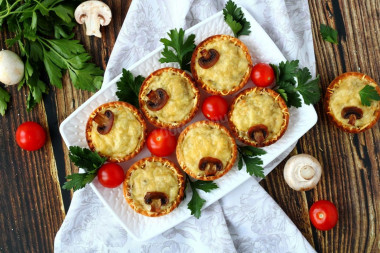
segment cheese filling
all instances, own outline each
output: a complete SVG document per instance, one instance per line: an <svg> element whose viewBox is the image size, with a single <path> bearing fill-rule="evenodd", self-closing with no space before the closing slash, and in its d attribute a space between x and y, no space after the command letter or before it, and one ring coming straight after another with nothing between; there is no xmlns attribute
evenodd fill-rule
<svg viewBox="0 0 380 253"><path fill-rule="evenodd" d="M205 176L205 171L199 170L199 162L202 158L206 157L210 157L218 159L222 162L223 166L223 170L228 164L233 155L232 145L233 145L229 136L229 135L222 130L212 126L206 125L201 125L188 131L186 135L183 140L180 151L184 160L185 166L199 176Z"/></svg>
<svg viewBox="0 0 380 253"><path fill-rule="evenodd" d="M249 63L246 57L245 53L241 47L236 45L228 39L219 39L206 44L202 49L208 49L206 50L215 49L220 54L220 58L215 65L207 69L200 67L197 60L201 57L200 49L196 58L195 69L197 73L199 79L201 79L205 84L213 89L223 92L227 92L233 89L239 85L244 77L246 73L249 69Z"/></svg>
<svg viewBox="0 0 380 253"><path fill-rule="evenodd" d="M165 106L161 109L157 111L152 111L148 109L149 114L153 117L155 117L160 121L166 123L176 123L184 120L188 117L192 110L196 105L197 102L195 98L196 96L188 80L183 76L178 73L170 71L164 71L160 75L152 77L149 84L149 87L145 89L143 98L145 102L149 100L146 95L152 90L157 90L159 87L165 90L169 96L169 98Z"/></svg>
<svg viewBox="0 0 380 253"><path fill-rule="evenodd" d="M104 155L109 156L113 158L122 158L134 152L142 140L143 138L143 128L141 124L134 114L130 110L129 108L122 106L118 106L116 107L105 108L100 111L100 113L104 113L107 110L111 110L114 115L114 120L112 128L110 132L104 135L98 133L97 129L98 125L95 121L92 121L92 128L91 133L92 141L97 152L99 152Z"/></svg>
<svg viewBox="0 0 380 253"><path fill-rule="evenodd" d="M332 113L337 120L348 126L352 127L352 125L348 124L349 119L344 119L341 114L343 108L345 107L354 106L363 109L363 117L360 119L356 119L355 123L355 127L361 128L367 125L373 121L376 117L376 111L380 109L380 102L376 101L376 102L373 101L370 106L366 106L362 105L359 93L366 85L370 85L376 88L376 84L369 83L364 79L359 78L355 76L351 76L340 80L336 85L330 98L329 106Z"/></svg>
<svg viewBox="0 0 380 253"><path fill-rule="evenodd" d="M244 138L249 139L248 135L248 131L252 126L256 125L261 124L265 125L268 129L268 134L266 140L272 139L273 138L280 134L284 121L282 109L272 96L264 91L257 93L257 89L256 92L251 92L242 97L235 105L231 117L233 123L239 132L239 135Z"/></svg>
<svg viewBox="0 0 380 253"><path fill-rule="evenodd" d="M145 210L150 211L152 206L145 203L144 198L147 192L161 192L167 195L169 200L167 204L161 206L161 211L171 207L173 202L175 201L179 193L179 183L178 178L171 168L160 162L154 162L148 161L143 164L144 167L134 170L131 174L129 182L131 196L135 204L141 208Z"/></svg>

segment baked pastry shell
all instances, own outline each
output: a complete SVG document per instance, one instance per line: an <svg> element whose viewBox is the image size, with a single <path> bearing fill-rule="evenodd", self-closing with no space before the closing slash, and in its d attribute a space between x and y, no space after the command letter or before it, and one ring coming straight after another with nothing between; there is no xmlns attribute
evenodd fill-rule
<svg viewBox="0 0 380 253"><path fill-rule="evenodd" d="M147 134L147 127L142 115L135 107L130 104L126 102L117 101L106 103L101 105L93 111L90 115L86 125L86 138L89 148L93 151L98 152L101 157L106 157L108 162L116 162L120 163L131 159L134 157L143 149ZM116 107L120 107L120 106L129 108L129 109L138 120L140 123L143 130L143 138L139 144L133 152L129 154L122 158L117 158L110 156L105 155L97 151L93 143L91 134L92 130L92 123L94 118L98 112L108 108Z"/></svg>
<svg viewBox="0 0 380 253"><path fill-rule="evenodd" d="M144 158L136 162L130 167L126 173L125 179L123 183L123 193L126 200L130 207L138 213L146 216L153 217L157 217L165 215L171 212L180 204L184 197L184 192L186 184L185 178L181 170L171 161L165 158L152 156L150 157ZM133 171L140 168L145 162L159 162L166 165L177 175L179 187L179 191L177 196L175 200L170 207L162 212L153 212L145 210L136 205L131 195L130 190L129 180L131 176Z"/></svg>
<svg viewBox="0 0 380 253"><path fill-rule="evenodd" d="M192 77L184 71L180 69L169 67L165 67L167 68L162 68L155 71L148 76L144 81L140 89L139 96L138 96L140 108L144 115L150 123L157 127L164 128L172 129L180 127L186 124L193 119L200 106L200 93ZM143 101L143 95L145 90L149 87L150 81L154 76L159 76L164 72L173 72L177 73L187 79L188 83L191 87L195 95L196 102L194 106L187 117L183 120L179 122L175 123L169 123L163 122L155 118L150 115L149 110L146 105Z"/></svg>
<svg viewBox="0 0 380 253"><path fill-rule="evenodd" d="M237 156L237 146L235 140L227 128L220 124L215 122L205 120L203 121L199 121L194 123L190 125L182 132L178 138L177 146L176 151L176 155L178 162L183 170L190 176L195 179L205 181L211 181L219 178L225 175L233 166L236 160ZM218 129L220 129L225 132L228 136L231 142L232 146L232 156L225 168L220 172L216 175L212 176L200 176L196 175L193 171L186 166L184 157L180 151L179 148L182 144L188 132L193 129L201 125L211 125Z"/></svg>
<svg viewBox="0 0 380 253"><path fill-rule="evenodd" d="M234 37L227 35L216 35L209 37L200 43L195 49L192 55L191 64L191 72L193 76L196 83L198 84L207 92L214 95L220 95L224 96L232 94L238 91L244 87L249 80L251 74L252 68L253 63L252 62L251 56L248 49L246 45L238 39ZM226 92L222 92L218 90L214 89L210 87L205 83L200 78L197 73L195 66L197 63L198 58L197 57L198 53L202 50L204 46L211 42L220 39L226 39L231 41L238 46L243 50L247 60L249 64L248 71L246 72L239 85L232 89Z"/></svg>
<svg viewBox="0 0 380 253"><path fill-rule="evenodd" d="M271 89L267 88L254 87L254 88L245 89L236 96L233 100L230 107L228 114L228 120L230 128L232 132L239 140L245 144L256 147L261 147L268 146L274 143L283 136L288 126L289 122L289 113L288 108L285 101L280 95L280 94ZM275 101L277 102L281 109L284 122L278 135L270 139L266 140L261 144L256 143L256 142L239 135L239 131L235 125L232 120L232 113L235 108L236 103L240 101L245 96L249 93L254 92L258 92L265 92L274 98Z"/></svg>

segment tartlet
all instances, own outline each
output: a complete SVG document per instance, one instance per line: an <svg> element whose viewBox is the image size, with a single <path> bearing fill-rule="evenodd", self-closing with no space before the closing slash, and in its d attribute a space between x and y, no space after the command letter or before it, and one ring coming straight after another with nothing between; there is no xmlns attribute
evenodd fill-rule
<svg viewBox="0 0 380 253"><path fill-rule="evenodd" d="M354 133L358 133L366 130L372 127L380 118L380 101L372 101L370 106L362 105L359 93L361 89L368 85L375 87L376 91L380 94L380 88L373 79L364 74L356 72L348 72L339 76L332 81L328 87L325 97L325 108L328 115L335 125L347 132Z"/></svg>
<svg viewBox="0 0 380 253"><path fill-rule="evenodd" d="M162 68L150 74L144 81L140 89L139 96L139 102L141 110L148 120L150 122L157 127L170 128L176 128L184 125L190 121L194 116L199 107L200 99L200 94L191 76L182 70L174 68Z"/></svg>
<svg viewBox="0 0 380 253"><path fill-rule="evenodd" d="M177 161L185 172L192 177L199 180L210 181L221 177L227 173L232 167L236 159L237 153L237 147L234 139L227 129L223 126L217 123L209 121L198 121L188 126L179 136L176 151Z"/></svg>
<svg viewBox="0 0 380 253"><path fill-rule="evenodd" d="M257 147L267 146L277 141L286 131L289 121L289 113L285 102L277 92L267 88L260 88L256 87L254 88L246 89L237 95L232 102L228 115L229 124L232 131L237 138L245 144Z"/></svg>
<svg viewBox="0 0 380 253"><path fill-rule="evenodd" d="M124 196L128 204L137 212L146 216L155 217L168 214L178 206L184 197L185 179L181 171L176 167L174 163L167 159L159 157L149 157L140 160L133 164L126 173L126 177L124 181L123 188Z"/></svg>
<svg viewBox="0 0 380 253"><path fill-rule="evenodd" d="M102 157L107 157L107 161L112 162L122 162L130 159L137 155L143 148L147 132L146 124L142 116L136 108L125 102L117 101L107 103L100 106L91 113L87 122L86 129L86 139L90 149L99 153Z"/></svg>
<svg viewBox="0 0 380 253"><path fill-rule="evenodd" d="M252 68L252 60L248 49L241 41L234 37L226 35L216 35L208 38L201 42L196 48L193 53L191 61L191 72L197 84L198 84L209 93L216 95L228 95L236 92L245 86L248 81L249 80Z"/></svg>

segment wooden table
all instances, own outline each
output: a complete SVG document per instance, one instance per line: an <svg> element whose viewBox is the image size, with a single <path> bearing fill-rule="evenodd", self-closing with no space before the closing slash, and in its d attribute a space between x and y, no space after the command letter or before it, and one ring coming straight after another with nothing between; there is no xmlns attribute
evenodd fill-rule
<svg viewBox="0 0 380 253"><path fill-rule="evenodd" d="M0 207L0 252L52 252L55 235L65 217L72 195L69 191L60 191L66 175L76 172L77 168L69 162L68 151L59 134L59 124L93 94L73 89L66 75L63 89L51 88L50 92L34 110L28 113L25 105L27 90L23 89L18 92L15 87L9 88L12 96L9 109L4 117L0 117ZM296 192L289 188L283 178L283 170L284 162L260 183L285 211L315 249L319 252L380 252L380 167L379 163L380 123L376 124L372 129L360 134L348 134L339 130L329 122L323 110L323 100L315 106L319 119L317 123L298 143L294 153L306 153L317 157L322 164L324 171L320 182L315 189L307 192ZM367 74L380 84L380 1L376 0L322 0L310 1L310 7L317 68L323 93L330 82L339 74L350 71L359 71ZM129 7L131 1L109 1L113 16L110 26L102 29L102 39L85 36L83 26L77 30L78 37L92 56L95 63L105 68L117 36ZM38 122L48 129L49 135L46 145L40 151L28 152L20 149L15 142L15 131L18 125L29 120ZM336 204L339 214L339 222L335 228L327 232L318 231L310 223L307 210L316 200L327 199ZM340 37L340 44L337 46L322 40L319 34L320 23L328 24L337 29ZM6 31L2 31L0 45L5 48L4 39L12 37Z"/></svg>

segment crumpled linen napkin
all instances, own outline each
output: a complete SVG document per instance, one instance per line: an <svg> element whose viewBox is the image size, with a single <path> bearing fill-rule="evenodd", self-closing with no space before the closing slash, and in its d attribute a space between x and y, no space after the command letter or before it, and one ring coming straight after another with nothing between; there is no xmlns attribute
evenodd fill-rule
<svg viewBox="0 0 380 253"><path fill-rule="evenodd" d="M143 242L134 240L118 223L98 198L89 186L75 193L68 213L55 239L55 252L315 252L311 246L292 222L275 202L258 183L253 177L220 200L202 211L200 220L192 217L154 238ZM188 28L223 9L226 1L222 0L181 0L133 0L116 42L105 72L104 86L121 72L121 68L127 68L160 45L159 39L165 36L168 30L177 27ZM300 59L300 66L306 66L315 74L315 63L309 11L307 0L234 0L239 5L245 7L271 37L287 59ZM271 171L287 156L295 144L266 167L264 171Z"/></svg>

